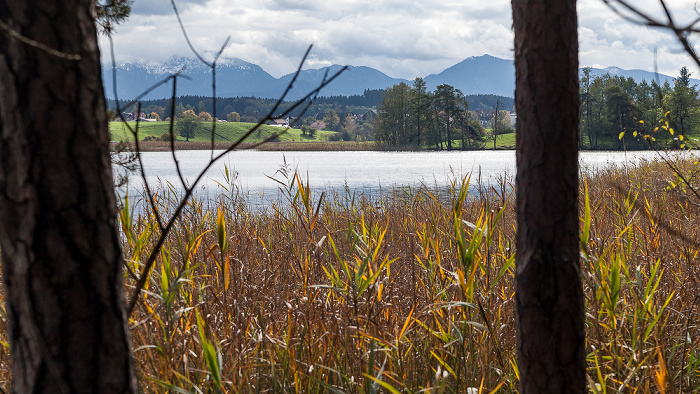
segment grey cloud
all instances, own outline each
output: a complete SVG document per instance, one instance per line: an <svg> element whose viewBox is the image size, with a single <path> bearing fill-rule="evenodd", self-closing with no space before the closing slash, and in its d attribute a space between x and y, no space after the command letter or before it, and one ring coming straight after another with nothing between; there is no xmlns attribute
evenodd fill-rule
<svg viewBox="0 0 700 394"><path fill-rule="evenodd" d="M173 13L173 9L170 0L135 0L132 5L132 15L168 15ZM179 12L184 11L189 5L196 4L205 4L208 0L176 0L175 3Z"/></svg>
<svg viewBox="0 0 700 394"><path fill-rule="evenodd" d="M322 65L331 63L372 66L393 77L411 78L441 71L469 56L488 54L504 58L512 58L512 38L510 0L185 0L175 0L188 32L198 50L217 50L225 36L232 35L231 49L226 51L226 56L234 56L259 65L276 76L292 72L309 44L314 44L312 65ZM659 48L659 66L676 70L688 59L671 51L678 49L673 38L656 31L637 29L614 14L599 0L578 0L580 27L588 29L581 37L581 65L619 66L625 68L654 68L648 62L655 46ZM187 55L188 51L173 15L169 0L135 0L131 18L119 27L115 39L117 56L125 59L142 58L157 61L170 54ZM646 6L657 4L659 0L634 0ZM616 41L624 45L623 51L613 46Z"/></svg>
<svg viewBox="0 0 700 394"><path fill-rule="evenodd" d="M294 11L315 11L319 9L317 2L309 1L282 0L281 0L272 0L267 8L272 9L279 11L289 10Z"/></svg>

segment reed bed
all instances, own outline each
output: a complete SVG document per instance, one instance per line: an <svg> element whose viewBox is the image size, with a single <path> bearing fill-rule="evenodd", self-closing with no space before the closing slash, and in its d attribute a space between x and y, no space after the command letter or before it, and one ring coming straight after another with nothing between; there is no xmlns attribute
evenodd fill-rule
<svg viewBox="0 0 700 394"><path fill-rule="evenodd" d="M431 392L510 393L518 391L518 370L515 349L514 283L515 221L513 184L505 178L494 188L471 183L469 178L454 181L448 190L399 189L373 200L353 193L316 193L308 188L308 181L286 167L277 178L284 198L264 209L250 210L232 186L215 201L192 200L169 236L130 322L134 351L142 392L351 392ZM676 175L663 163L647 162L631 167L608 168L583 177L581 184L581 262L586 305L588 380L591 393L629 392L700 393L700 288L699 265L700 201L681 186ZM158 232L151 208L133 198L121 209L127 292L135 282L129 271L139 273ZM155 203L162 212L172 209L178 198L173 188L159 191ZM697 163L679 160L676 164L690 180ZM10 377L6 353L1 354L2 376Z"/></svg>
<svg viewBox="0 0 700 394"><path fill-rule="evenodd" d="M251 212L235 194L222 196L216 203L192 202L167 242L132 324L133 340L145 390L156 392L172 389L236 392L280 391L323 392L405 391L426 388L474 387L515 389L517 382L514 355L512 248L513 214L506 204L510 197L506 183L500 192L481 190L480 196L468 195L468 180L454 182L450 191L399 190L374 201L351 193L315 195L297 174L285 170L279 182L285 198L263 210ZM128 210L122 211L126 257L131 270L137 272L153 239L154 221L151 213L135 216ZM172 206L177 197L164 195L156 203L161 207Z"/></svg>
<svg viewBox="0 0 700 394"><path fill-rule="evenodd" d="M482 392L516 392L518 380L514 319L514 200L512 184L504 178L496 188L474 187L469 194L469 178L454 182L448 191L397 190L376 200L345 193L319 195L308 189L308 182L287 169L278 180L285 199L261 211L250 211L232 190L214 203L193 201L168 240L131 327L144 390L156 392L177 388L187 391L258 392L417 392L428 389L437 392L463 392L470 387ZM587 315L589 380L591 392L697 392L700 385L698 246L698 202L678 188L676 176L663 164L650 162L631 168L610 168L584 179L581 192L581 251ZM135 217L122 211L126 257L133 272L138 270L155 231L152 212ZM176 197L165 194L156 202L163 210L172 205ZM678 162L689 171L693 163Z"/></svg>

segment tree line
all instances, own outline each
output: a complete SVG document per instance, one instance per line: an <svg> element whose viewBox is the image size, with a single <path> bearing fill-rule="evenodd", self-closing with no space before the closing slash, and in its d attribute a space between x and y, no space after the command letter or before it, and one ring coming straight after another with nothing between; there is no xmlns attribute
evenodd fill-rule
<svg viewBox="0 0 700 394"><path fill-rule="evenodd" d="M225 119L228 114L235 112L241 116L241 121L256 122L273 108L277 102L277 99L250 97L219 97L216 101L216 111L211 97L187 95L175 98L176 102L175 116L179 117L184 111L192 110L196 113L206 112L210 114L216 113L218 118ZM326 113L330 108L339 113L353 112L358 113L365 113L369 108L376 107L381 100L384 89L366 89L362 95L317 97L308 109L305 114ZM172 116L170 109L172 104L171 98L161 99L145 100L141 102L143 113L150 115L153 111L163 120ZM283 112L294 104L294 102L284 102L278 108L279 112ZM121 99L120 103L124 112L135 112L137 108L123 108L129 102ZM116 102L108 99L107 103L109 108L116 108ZM292 112L292 117L301 115L301 109Z"/></svg>
<svg viewBox="0 0 700 394"><path fill-rule="evenodd" d="M510 116L505 109L513 109L513 99L485 95L473 96L466 96L459 90L448 84L439 85L433 92L428 91L425 81L421 78L416 78L411 86L402 82L386 90L379 106L373 129L375 140L388 146L406 146L429 147L440 150L465 149L483 149L490 134L494 137L494 149L496 135L513 131ZM493 114L493 122L486 122L486 126L490 128L488 132L480 120L484 116L484 98L489 99L493 105L486 114ZM474 110L478 108L479 112L470 109L470 104ZM475 109L472 102L478 103Z"/></svg>
<svg viewBox="0 0 700 394"><path fill-rule="evenodd" d="M648 149L650 144L643 136L650 136L661 145L676 144L688 134L700 134L700 92L692 83L690 70L683 66L674 82L636 81L632 78L608 74L593 76L590 68L583 68L580 78L579 148L597 150ZM417 78L410 87L406 82L395 85L384 92L373 127L374 140L392 146L419 146L437 149L482 149L491 141L495 150L498 135L514 131L507 111L514 110L512 99L493 96L486 106L482 96L466 96L450 85L440 85L433 92L427 91L424 80ZM659 122L668 122L675 133L658 133Z"/></svg>
<svg viewBox="0 0 700 394"><path fill-rule="evenodd" d="M648 135L657 139L660 144L667 144L682 135L699 133L700 117L698 91L691 81L691 73L686 67L682 67L677 78L671 83L667 81L661 84L656 81L648 82L644 80L638 83L633 78L607 74L593 77L590 68L584 68L580 77L580 134L579 143L581 149L642 149L650 146L641 136ZM669 121L676 134L659 133L657 128L660 121Z"/></svg>

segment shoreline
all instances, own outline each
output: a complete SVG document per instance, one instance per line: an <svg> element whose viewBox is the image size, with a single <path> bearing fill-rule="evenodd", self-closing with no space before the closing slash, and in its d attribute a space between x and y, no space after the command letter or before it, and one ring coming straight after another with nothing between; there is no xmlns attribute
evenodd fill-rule
<svg viewBox="0 0 700 394"><path fill-rule="evenodd" d="M240 144L236 150L243 150L252 149L260 151L317 151L321 152L344 151L369 151L402 152L437 151L433 149L419 149L415 147L390 147L378 145L373 142L321 141L283 141L279 142L270 142L260 145L248 142ZM164 152L172 150L170 142L163 141L139 141L140 152ZM195 150L211 150L211 142L199 141L175 141L174 146L176 151ZM111 142L110 151L132 151L136 148L134 142ZM214 150L226 150L232 142L215 142ZM580 152L608 152L613 150L592 150L584 149ZM478 151L489 151L494 149L479 149ZM495 150L515 150L506 148L502 149ZM626 152L635 152L638 150L629 150ZM452 151L460 151L458 148ZM638 151L648 151L648 149Z"/></svg>
<svg viewBox="0 0 700 394"><path fill-rule="evenodd" d="M252 149L260 151L322 151L326 152L331 151L419 151L422 149L389 149L377 145L373 142L356 142L338 141L330 142L324 141L314 142L310 141L306 142L302 141L283 141L279 142L270 142L256 146L257 143L244 142L235 149L240 150ZM162 152L171 150L171 143L166 141L139 141L139 148L141 152ZM211 142L199 141L186 142L184 141L175 141L174 146L175 150L179 151L186 150L211 150ZM127 151L132 151L136 148L134 142L112 142L110 147L113 152L118 146L125 147ZM214 142L214 150L223 150L228 148L232 142Z"/></svg>
<svg viewBox="0 0 700 394"><path fill-rule="evenodd" d="M286 141L282 142L270 142L256 146L258 143L241 143L235 150L241 150L252 149L262 151L368 151L379 150L374 143L368 142L297 142ZM140 151L145 152L162 152L171 150L171 143L166 141L142 141L138 143ZM175 141L174 146L175 150L179 151L184 150L211 150L211 142L197 141L188 142L182 141ZM122 145L132 152L135 148L134 142L111 142L111 150L115 150L117 145ZM214 142L214 150L225 150L231 146L232 142Z"/></svg>

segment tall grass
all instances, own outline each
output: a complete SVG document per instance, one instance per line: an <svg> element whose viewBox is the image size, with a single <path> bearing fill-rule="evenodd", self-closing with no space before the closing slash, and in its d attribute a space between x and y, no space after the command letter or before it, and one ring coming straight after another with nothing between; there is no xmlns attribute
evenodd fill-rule
<svg viewBox="0 0 700 394"><path fill-rule="evenodd" d="M515 223L513 187L506 178L493 188L471 184L469 178L454 181L449 190L400 189L375 200L348 192L319 194L309 189L308 180L285 168L277 178L284 198L261 210L250 210L232 187L214 201L193 200L167 240L130 323L143 392L423 392L518 392L518 372L515 348L514 283ZM590 392L700 392L700 285L698 267L700 220L697 202L671 185L676 177L662 164L643 163L633 168L610 168L585 177L581 185L581 261L586 299L588 372ZM131 287L155 238L156 223L148 205L131 198L121 211L127 287ZM158 192L156 206L167 211L177 197L171 188ZM3 378L10 379L4 352L0 357Z"/></svg>

